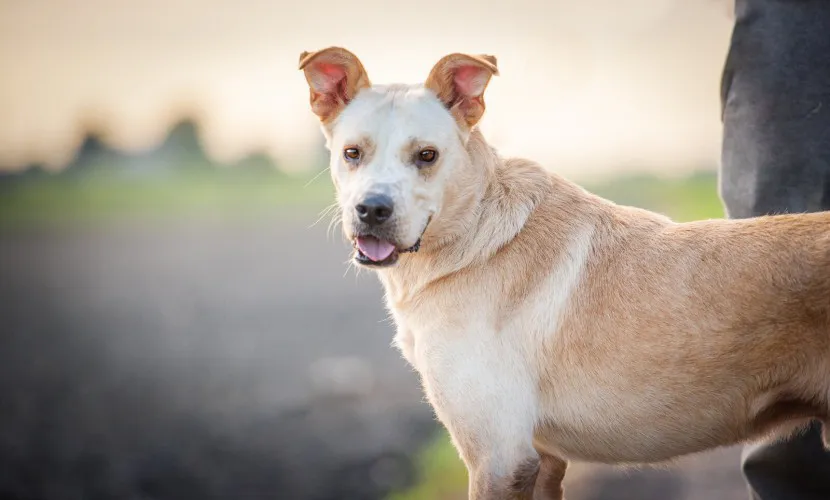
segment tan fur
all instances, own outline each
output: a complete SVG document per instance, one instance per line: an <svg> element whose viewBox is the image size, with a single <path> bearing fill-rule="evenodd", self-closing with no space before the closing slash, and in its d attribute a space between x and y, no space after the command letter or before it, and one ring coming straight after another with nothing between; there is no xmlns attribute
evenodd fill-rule
<svg viewBox="0 0 830 500"><path fill-rule="evenodd" d="M444 247L415 256L387 277L393 298L417 279L408 275L432 275L429 284L419 287L416 302L446 304L450 310L457 299L469 300L483 287L502 291L494 321L496 331L531 298L560 255L567 235L580 223L596 227L594 254L580 289L570 297L570 310L557 334L541 344L528 362L540 366L539 396L551 417L540 422L534 439L540 453L608 463L648 463L761 437L781 424L812 417L827 418L830 389L830 213L768 217L738 221L709 221L679 225L645 211L612 205L552 176L548 182L539 182L540 169L518 162L529 171L513 170L517 162L505 161L496 171L485 203L508 208L525 200L509 200L509 192L529 198L544 185L546 193L522 228L509 242L480 263L434 277L444 253L460 252L461 248ZM562 402L578 399L584 380L606 392L602 406L562 408ZM475 453L488 445L460 435L457 439ZM417 313L405 300L391 303L396 314ZM639 398L654 398L654 406L642 406L647 412L637 411ZM659 442L648 438L655 426L664 428ZM451 324L458 321L448 314L441 321ZM595 418L582 418L581 412L590 412ZM568 425L556 424L560 414Z"/></svg>
<svg viewBox="0 0 830 500"><path fill-rule="evenodd" d="M471 499L532 498L559 499L567 459L614 463L652 463L796 429L811 418L830 419L830 212L677 223L659 214L606 201L527 160L501 158L472 127L464 141L467 161L458 165L444 187L441 209L423 235L420 252L402 256L396 266L378 271L398 333L396 341L408 361L419 370L427 396L470 470Z"/></svg>
<svg viewBox="0 0 830 500"><path fill-rule="evenodd" d="M710 221L687 224L649 224L643 213L629 214L617 207L596 221L602 228L596 239L593 258L579 290L571 297L572 305L557 337L546 343L539 353L539 362L546 367L539 390L552 410L548 421L540 423L537 440L543 443L555 436L556 444L550 448L572 457L611 462L649 462L672 458L680 449L687 454L756 437L788 419L827 415L828 379L830 358L830 213L759 218L747 221ZM581 381L607 390L602 408L558 408L568 392L580 390ZM620 413L602 423L586 421L573 412L601 411L608 404ZM594 432L597 447L587 447L580 435ZM658 443L647 439L656 429L665 432ZM648 408L649 414L640 414L636 407ZM645 421L649 428L633 431Z"/></svg>

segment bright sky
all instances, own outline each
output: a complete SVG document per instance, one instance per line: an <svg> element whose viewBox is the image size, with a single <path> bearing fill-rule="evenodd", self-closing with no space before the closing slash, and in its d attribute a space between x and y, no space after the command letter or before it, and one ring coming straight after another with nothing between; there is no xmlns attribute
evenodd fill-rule
<svg viewBox="0 0 830 500"><path fill-rule="evenodd" d="M0 0L0 163L8 168L36 159L58 167L70 158L80 138L81 122L102 123L114 145L143 148L161 139L182 109L199 113L206 148L217 157L230 159L263 148L294 168L304 168L304 156L321 141L314 116L308 109L306 81L296 68L299 52L334 45L346 46L361 58L374 83L423 81L433 63L448 52L490 53L498 57L501 75L492 81L487 94L488 109L481 128L502 152L532 157L565 174L588 175L626 167L668 172L717 164L720 140L718 85L732 22L725 0L513 0L505 2L426 0L413 1L357 0L350 2L277 0Z"/></svg>

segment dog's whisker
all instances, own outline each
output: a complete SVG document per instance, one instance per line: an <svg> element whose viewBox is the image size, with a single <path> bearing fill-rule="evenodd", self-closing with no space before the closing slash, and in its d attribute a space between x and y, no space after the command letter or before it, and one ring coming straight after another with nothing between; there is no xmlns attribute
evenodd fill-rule
<svg viewBox="0 0 830 500"><path fill-rule="evenodd" d="M359 270L359 268L355 265L354 260L350 258L345 262L346 266L343 276L344 279L348 274L350 270L355 269L356 274Z"/></svg>
<svg viewBox="0 0 830 500"><path fill-rule="evenodd" d="M320 213L321 217L324 216L331 214L333 210L334 210L338 207L338 203L335 201L329 205L324 208Z"/></svg>
<svg viewBox="0 0 830 500"><path fill-rule="evenodd" d="M339 212L335 213L329 223L326 234L327 234L327 240L333 237L337 226L342 222L342 216Z"/></svg>
<svg viewBox="0 0 830 500"><path fill-rule="evenodd" d="M304 186L304 189L308 187L324 173L329 171L331 167L326 167L326 168L322 170L308 181Z"/></svg>
<svg viewBox="0 0 830 500"><path fill-rule="evenodd" d="M320 211L319 216L315 222L308 227L313 227L326 217L331 215L338 207L338 204L335 200L335 202L327 206Z"/></svg>
<svg viewBox="0 0 830 500"><path fill-rule="evenodd" d="M331 215L332 207L331 209L330 207L325 209L313 223L309 225L309 229L314 227L322 221L322 220Z"/></svg>

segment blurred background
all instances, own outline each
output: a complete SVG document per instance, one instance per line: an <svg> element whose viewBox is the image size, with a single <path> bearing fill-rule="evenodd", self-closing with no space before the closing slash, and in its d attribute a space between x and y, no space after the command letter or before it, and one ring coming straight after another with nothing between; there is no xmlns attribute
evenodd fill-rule
<svg viewBox="0 0 830 500"><path fill-rule="evenodd" d="M296 67L299 52L337 44L358 53L374 82L422 82L434 62L450 51L496 54L502 74L491 82L482 130L504 154L527 156L605 196L688 220L722 216L716 185L720 141L719 78L732 24L730 0L620 0L473 2L355 0L349 3L248 0L0 0L0 491L0 498L17 500L178 499L465 499L466 473L420 393L417 378L390 344L394 330L382 306L380 287L372 275L348 270L349 250L324 210L334 199L322 137L309 109L306 82ZM575 464L569 476L569 500L745 498L735 448L681 460L672 468L630 470Z"/></svg>

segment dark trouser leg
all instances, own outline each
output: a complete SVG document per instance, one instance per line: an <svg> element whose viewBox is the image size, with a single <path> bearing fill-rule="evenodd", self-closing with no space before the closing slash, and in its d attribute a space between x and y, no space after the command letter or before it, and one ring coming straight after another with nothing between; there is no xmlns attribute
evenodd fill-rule
<svg viewBox="0 0 830 500"><path fill-rule="evenodd" d="M722 89L724 130L720 190L728 215L734 219L774 213L830 210L830 0L736 0L736 20L729 52L724 69ZM807 432L785 441L759 444L744 449L742 466L752 497L757 500L830 500L830 453L823 446L820 423L814 423Z"/></svg>
<svg viewBox="0 0 830 500"><path fill-rule="evenodd" d="M761 500L793 499L826 500L830 499L830 456L824 447L822 436L822 425L816 421L805 433L787 441L755 444L745 447L742 457L742 468L750 488L751 498Z"/></svg>

